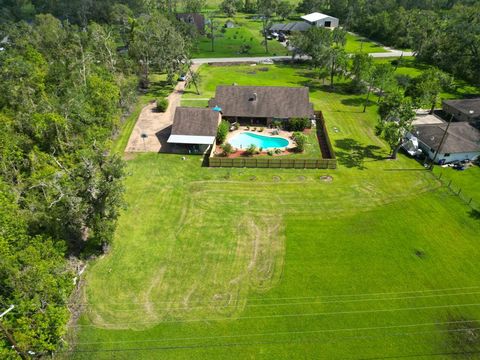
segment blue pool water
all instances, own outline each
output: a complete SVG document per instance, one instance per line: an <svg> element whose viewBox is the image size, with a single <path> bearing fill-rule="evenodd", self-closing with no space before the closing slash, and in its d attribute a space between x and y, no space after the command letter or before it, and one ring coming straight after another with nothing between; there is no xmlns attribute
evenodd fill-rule
<svg viewBox="0 0 480 360"><path fill-rule="evenodd" d="M275 148L283 148L288 146L289 142L288 140L280 137L264 136L255 133L245 132L237 135L232 138L229 142L233 147L245 149L249 147L252 143L258 148L268 149Z"/></svg>

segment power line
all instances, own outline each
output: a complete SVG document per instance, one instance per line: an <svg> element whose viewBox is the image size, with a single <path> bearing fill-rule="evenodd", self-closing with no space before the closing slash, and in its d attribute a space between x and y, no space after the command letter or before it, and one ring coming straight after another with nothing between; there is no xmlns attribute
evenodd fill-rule
<svg viewBox="0 0 480 360"><path fill-rule="evenodd" d="M383 298L339 300L325 301L291 302L293 303L276 303L254 304L246 304L245 307L268 307L285 306L298 305L343 303L361 302L378 301L400 300L413 299L418 299L438 297L456 296L465 295L471 295L480 294L480 290L475 292L445 294L436 294L402 297ZM210 308L208 304L203 306L186 306L182 307L160 308L155 309L157 310L188 310ZM138 309L115 309L114 312L138 312ZM157 302L146 302L142 303L131 303L137 305L146 305L157 304ZM235 304L221 306L221 308L237 307L238 306ZM94 306L94 304L89 304L90 306Z"/></svg>
<svg viewBox="0 0 480 360"><path fill-rule="evenodd" d="M392 312L401 311L434 309L456 307L479 306L480 303L473 303L471 304L454 304L430 306L402 308L386 309L341 311L335 312L308 313L286 314L261 315L257 316L251 316L232 318L221 318L199 319L170 320L139 322L117 323L102 324L105 326L122 326L146 324L176 323L203 322L212 321L235 320L235 321L242 320L264 319L269 318L305 317L309 316L340 315L352 314L369 313ZM100 327L99 325L91 324L86 324L82 325L73 325L73 327Z"/></svg>
<svg viewBox="0 0 480 360"><path fill-rule="evenodd" d="M244 342L216 344L200 344L169 346L131 348L95 349L82 349L59 351L59 353L87 353L110 352L150 351L184 350L209 348L234 347L246 346L286 344L319 343L328 344L332 344L347 340L370 339L376 339L388 337L418 335L423 334L444 333L468 331L480 329L480 327L474 328L466 328L446 330L426 331L420 331L405 333L382 334L381 336L354 336L339 338L334 341L324 341L317 339L313 339L298 341L272 340L268 341ZM479 351L474 353L480 353Z"/></svg>
<svg viewBox="0 0 480 360"><path fill-rule="evenodd" d="M429 289L412 291L396 292L363 293L357 294L354 293L350 294L328 295L313 296L303 297L288 297L266 298L248 298L245 300L249 301L292 300L319 299L324 298L335 298L352 297L369 296L390 295L411 294L418 293L433 292L452 291L456 290L479 289L480 286L472 286L470 287L447 288L441 289ZM103 304L107 305L126 304L124 305L139 304L145 304L145 302L136 302L132 301L130 302L119 302L99 303L95 303L95 305ZM197 303L215 303L219 300L205 300L203 301L197 301ZM176 302L164 301L158 301L154 303L167 303L171 304ZM79 305L93 305L90 303L82 303ZM177 302L175 303L183 304L183 302Z"/></svg>
<svg viewBox="0 0 480 360"><path fill-rule="evenodd" d="M188 340L198 340L219 339L251 337L269 336L275 335L294 335L303 334L326 333L332 333L337 332L381 330L400 328L407 328L425 326L433 326L455 324L459 324L472 323L480 320L466 320L443 322L425 323L398 325L371 327L353 328L329 329L297 331L285 331L281 332L259 333L228 335L209 336L201 337L192 337L170 338L155 339L135 340L126 340L95 342L83 342L75 343L78 345L91 345L106 344L129 343L139 343L158 342Z"/></svg>

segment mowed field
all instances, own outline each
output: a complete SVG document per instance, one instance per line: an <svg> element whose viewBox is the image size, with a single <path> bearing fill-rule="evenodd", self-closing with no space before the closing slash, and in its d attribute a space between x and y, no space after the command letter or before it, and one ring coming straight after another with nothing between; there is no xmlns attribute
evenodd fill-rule
<svg viewBox="0 0 480 360"><path fill-rule="evenodd" d="M200 36L197 41L192 56L195 58L208 58L262 56L281 56L290 55L290 51L275 39L268 40L268 53L266 53L263 43L264 39L262 35L262 21L253 19L251 14L245 14L239 13L231 18L217 14L213 17L215 29L214 51L212 51L211 40L208 36ZM351 33L347 33L346 38L345 50L349 53L361 52L370 53L387 52L383 47L361 36ZM298 18L288 19L282 21L280 18L273 20L273 23L286 23L296 21L302 21L299 14ZM235 28L227 29L222 30L227 20L231 19L235 22ZM241 46L245 44L250 45L250 50L246 53L241 53ZM207 29L207 33L211 30Z"/></svg>
<svg viewBox="0 0 480 360"><path fill-rule="evenodd" d="M403 155L396 161L384 160L389 150L374 134L375 105L362 114L358 96L344 95L341 84L334 93L312 80L307 69L275 66L266 72L259 72L253 83L288 85L309 83L315 107L323 110L339 161L339 170L212 169L201 166L202 158L195 156L144 154L129 160L126 198L128 206L121 217L111 252L93 263L86 273L84 314L74 329L77 334L75 351L62 354L68 359L317 359L422 358L449 359L455 354L480 352L478 329L480 325L480 270L478 266L480 221L474 212L419 164ZM244 77L238 75L247 67L232 67L230 73L241 85ZM224 68L206 67L202 70L215 78ZM205 93L211 92L211 82L205 80L202 86ZM232 79L217 77L218 82Z"/></svg>

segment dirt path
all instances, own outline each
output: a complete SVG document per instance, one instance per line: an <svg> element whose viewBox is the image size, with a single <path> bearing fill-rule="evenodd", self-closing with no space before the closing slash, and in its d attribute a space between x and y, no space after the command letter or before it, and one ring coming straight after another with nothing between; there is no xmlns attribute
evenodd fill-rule
<svg viewBox="0 0 480 360"><path fill-rule="evenodd" d="M168 97L169 105L164 113L156 111L156 103L151 103L144 107L141 112L129 139L125 152L174 152L173 148L167 141L171 131L175 110L181 103L181 99L185 89L185 81L177 83L173 91ZM196 71L200 65L192 65L192 71Z"/></svg>

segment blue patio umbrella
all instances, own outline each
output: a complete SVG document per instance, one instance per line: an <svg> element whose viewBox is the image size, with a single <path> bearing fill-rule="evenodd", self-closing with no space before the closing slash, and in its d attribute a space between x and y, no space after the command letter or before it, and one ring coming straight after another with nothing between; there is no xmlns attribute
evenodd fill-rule
<svg viewBox="0 0 480 360"><path fill-rule="evenodd" d="M223 111L222 110L218 105L214 107L213 110L214 111L219 112Z"/></svg>

